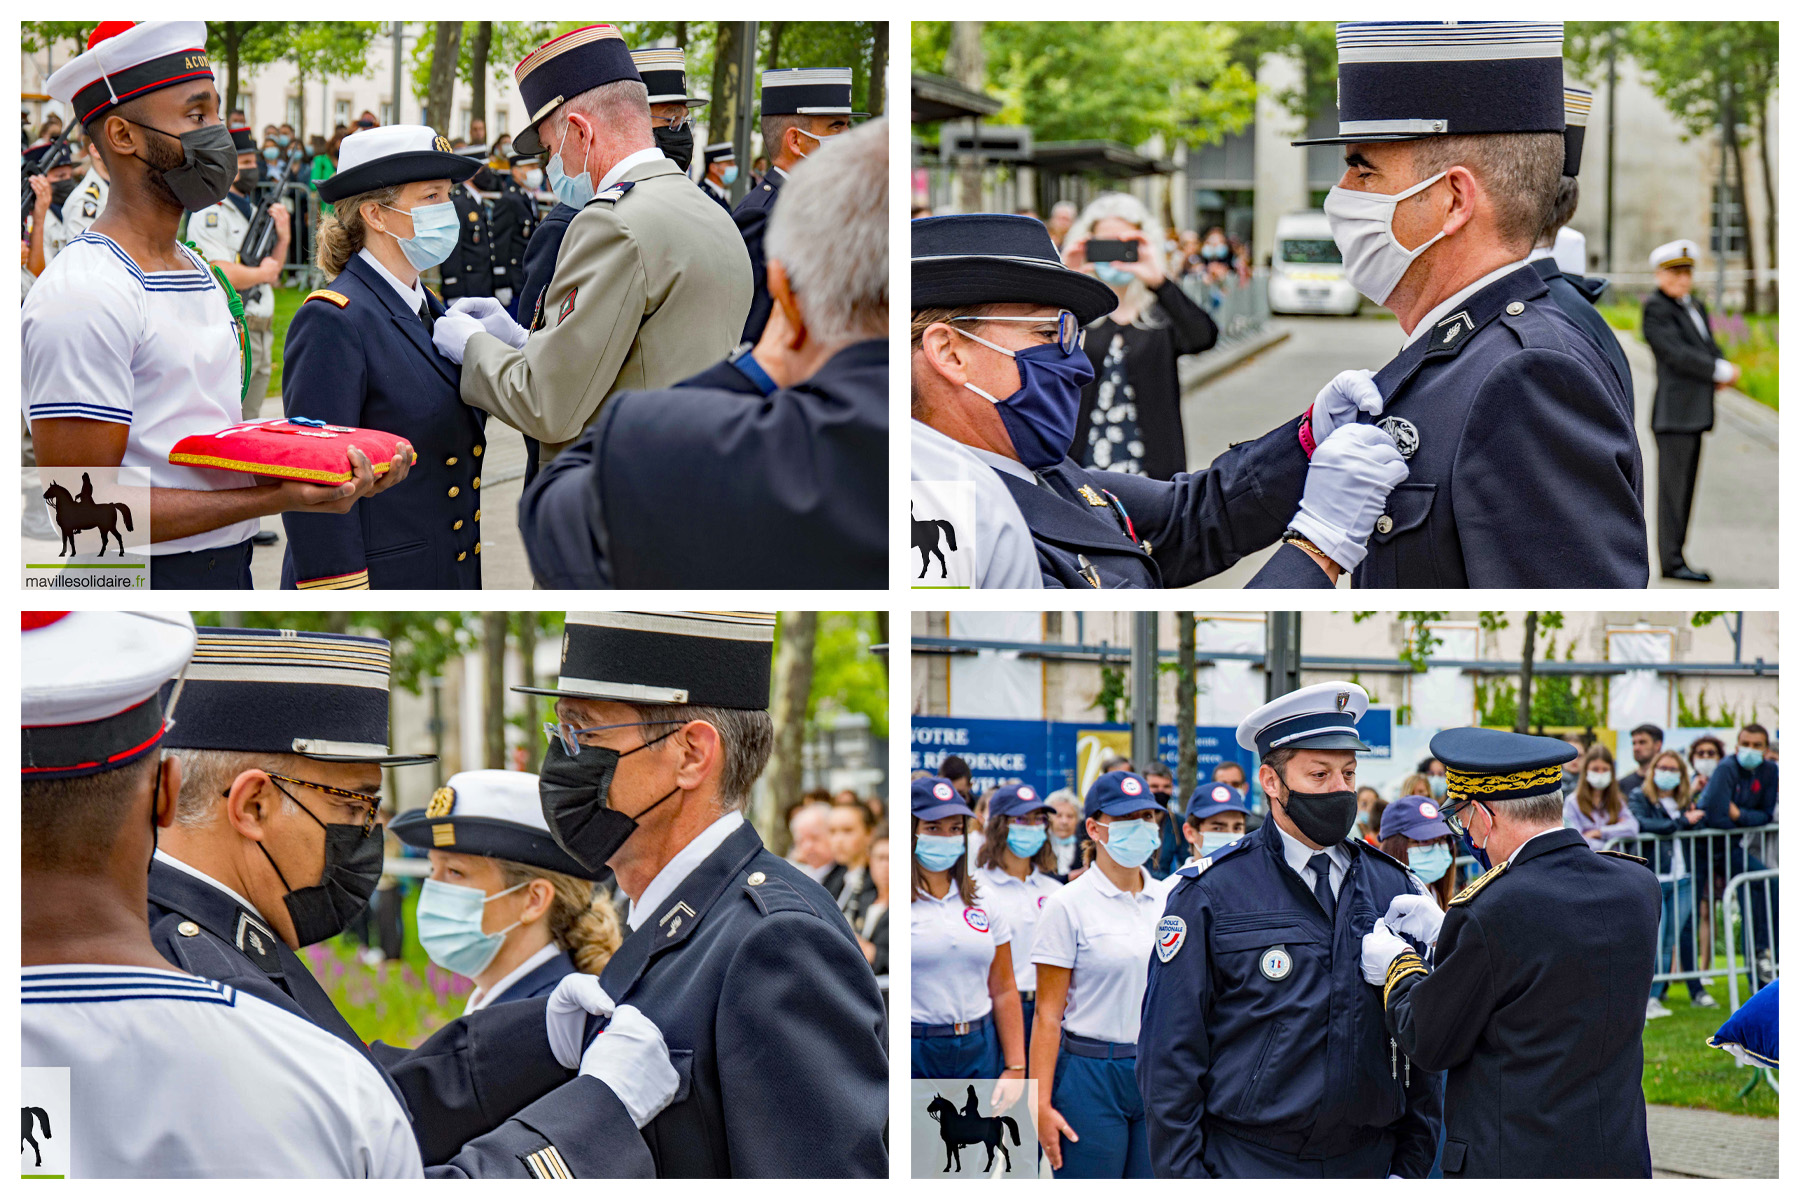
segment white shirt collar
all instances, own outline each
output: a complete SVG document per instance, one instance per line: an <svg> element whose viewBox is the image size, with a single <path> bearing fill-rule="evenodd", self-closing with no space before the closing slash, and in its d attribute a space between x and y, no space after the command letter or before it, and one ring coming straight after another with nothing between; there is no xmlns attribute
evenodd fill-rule
<svg viewBox="0 0 1800 1200"><path fill-rule="evenodd" d="M631 903L626 921L633 931L639 929L661 902L672 894L686 878L695 869L733 833L745 823L741 812L735 810L720 817L685 846L661 869L641 895Z"/></svg>
<svg viewBox="0 0 1800 1200"><path fill-rule="evenodd" d="M1564 827L1559 825L1538 832L1520 844L1509 857L1507 861L1509 863L1516 858L1519 852L1531 841L1548 834L1560 832Z"/></svg>
<svg viewBox="0 0 1800 1200"><path fill-rule="evenodd" d="M1128 893L1119 887L1096 865L1087 874L1093 875L1093 885L1103 896L1116 897L1129 895L1142 896L1154 881L1146 869L1140 866L1140 887L1137 893Z"/></svg>
<svg viewBox="0 0 1800 1200"><path fill-rule="evenodd" d="M1530 259L1521 259L1503 266L1471 283L1452 295L1428 312L1405 339L1404 345L1409 346L1476 293L1513 271L1525 265Z"/></svg>
<svg viewBox="0 0 1800 1200"><path fill-rule="evenodd" d="M660 148L650 147L628 155L607 172L596 185L596 193L602 192L614 185L628 172L638 165L665 158Z"/></svg>
<svg viewBox="0 0 1800 1200"><path fill-rule="evenodd" d="M369 266L398 293L412 311L416 313L421 305L425 303L425 291L417 280L411 285L404 284L375 257L366 245L358 251L358 257Z"/></svg>
<svg viewBox="0 0 1800 1200"><path fill-rule="evenodd" d="M1341 844L1334 844L1322 850L1314 850L1290 834L1270 815L1269 820L1274 825L1281 840L1285 862L1298 873L1308 866L1313 856L1320 853L1327 854L1335 866L1347 869L1346 852Z"/></svg>
<svg viewBox="0 0 1800 1200"><path fill-rule="evenodd" d="M1549 247L1535 247L1524 261L1528 263L1547 258L1553 258L1555 253L1554 246Z"/></svg>
<svg viewBox="0 0 1800 1200"><path fill-rule="evenodd" d="M1017 460L983 449L965 445L964 448L981 460L996 469L1035 484L1037 479L1033 472Z"/></svg>
<svg viewBox="0 0 1800 1200"><path fill-rule="evenodd" d="M267 918L263 916L257 906L233 889L196 868L174 857L160 847L153 852L156 860L206 883L228 895L248 911L266 922Z"/></svg>
<svg viewBox="0 0 1800 1200"><path fill-rule="evenodd" d="M466 1005L464 1015L480 1010L492 1004L508 989L537 968L556 957L562 950L553 940L541 948L518 967L496 983L492 989L485 991L478 987L472 992Z"/></svg>

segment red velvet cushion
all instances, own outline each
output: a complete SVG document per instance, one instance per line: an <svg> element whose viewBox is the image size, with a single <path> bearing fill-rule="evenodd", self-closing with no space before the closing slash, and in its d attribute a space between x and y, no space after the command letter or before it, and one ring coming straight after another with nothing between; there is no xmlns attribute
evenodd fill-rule
<svg viewBox="0 0 1800 1200"><path fill-rule="evenodd" d="M173 464L248 472L258 475L324 484L342 484L352 478L348 449L355 445L366 454L377 474L386 472L404 437L376 430L333 425L293 424L283 417L239 423L214 433L188 436L174 445L168 460Z"/></svg>

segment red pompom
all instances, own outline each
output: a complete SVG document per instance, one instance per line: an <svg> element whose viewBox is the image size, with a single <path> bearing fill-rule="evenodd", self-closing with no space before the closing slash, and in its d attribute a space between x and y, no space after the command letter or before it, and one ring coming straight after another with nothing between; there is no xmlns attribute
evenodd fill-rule
<svg viewBox="0 0 1800 1200"><path fill-rule="evenodd" d="M25 611L21 613L22 623L22 631L30 631L46 627L69 615L69 611L42 612Z"/></svg>
<svg viewBox="0 0 1800 1200"><path fill-rule="evenodd" d="M106 21L98 24L90 35L87 44L87 48L91 49L100 42L118 35L135 26L138 22L128 21Z"/></svg>

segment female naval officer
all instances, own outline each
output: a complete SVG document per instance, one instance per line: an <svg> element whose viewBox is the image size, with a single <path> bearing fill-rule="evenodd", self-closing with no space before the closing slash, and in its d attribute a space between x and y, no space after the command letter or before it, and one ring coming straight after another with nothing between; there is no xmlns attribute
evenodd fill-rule
<svg viewBox="0 0 1800 1200"><path fill-rule="evenodd" d="M420 945L437 966L475 981L465 1014L499 1003L548 995L566 975L576 972L598 976L623 938L610 891L555 843L544 820L536 775L516 771L476 770L456 774L435 792L427 807L402 814L389 828L402 843L428 851L431 867L417 907Z"/></svg>
<svg viewBox="0 0 1800 1200"><path fill-rule="evenodd" d="M1031 947L1039 913L1048 897L1064 886L1055 876L1055 857L1048 843L1048 820L1055 810L1028 784L1002 786L989 796L989 817L976 861L974 877L987 910L997 916L1012 932L1010 951L1022 1010L1023 1044L1029 1048L1036 995L1036 968L1031 959Z"/></svg>
<svg viewBox="0 0 1800 1200"><path fill-rule="evenodd" d="M1038 922L1031 956L1037 966L1037 1017L1030 1052L1031 1076L1039 1081L1037 1128L1040 1142L1057 1178L1152 1178L1144 1108L1135 1077L1140 1012L1157 922L1163 912L1163 891L1143 865L1160 846L1163 810L1141 775L1117 770L1099 777L1089 790L1084 810L1093 856L1092 867L1046 901Z"/></svg>
<svg viewBox="0 0 1800 1200"><path fill-rule="evenodd" d="M1010 930L1003 918L979 905L976 886L967 868L967 823L973 814L947 778L925 777L912 783L913 863L910 914L912 986L911 1077L952 1080L999 1079L1023 1088L1025 1061L1022 1017L1012 962ZM1016 1094L1005 1097L1005 1108Z"/></svg>
<svg viewBox="0 0 1800 1200"><path fill-rule="evenodd" d="M421 274L444 261L458 245L459 227L451 190L480 167L425 125L392 125L356 132L342 141L338 173L318 184L318 194L334 206L320 221L316 262L332 282L308 296L290 323L284 345L282 391L285 416L376 429L408 438L418 456L406 482L343 515L287 514L282 587L303 589L480 588L480 471L486 414L461 402L460 368L434 349L430 329L445 307L421 283Z"/></svg>

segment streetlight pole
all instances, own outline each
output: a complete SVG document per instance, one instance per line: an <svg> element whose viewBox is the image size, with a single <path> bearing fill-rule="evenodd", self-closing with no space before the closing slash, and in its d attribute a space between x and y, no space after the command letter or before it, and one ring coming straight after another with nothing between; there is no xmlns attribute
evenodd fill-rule
<svg viewBox="0 0 1800 1200"><path fill-rule="evenodd" d="M1134 766L1141 772L1158 759L1158 706L1157 677L1158 655L1158 615L1155 611L1133 613L1133 637L1131 655L1131 756Z"/></svg>

